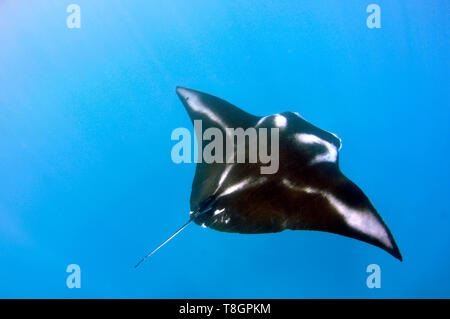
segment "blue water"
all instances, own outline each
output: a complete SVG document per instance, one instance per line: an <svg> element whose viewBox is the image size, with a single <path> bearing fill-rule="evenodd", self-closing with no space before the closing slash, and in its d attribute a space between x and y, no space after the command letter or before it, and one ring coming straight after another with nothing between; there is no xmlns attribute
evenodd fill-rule
<svg viewBox="0 0 450 319"><path fill-rule="evenodd" d="M0 5L0 298L116 298L365 298L450 297L449 142L449 5L447 1L406 1L376 0L381 9L381 30L366 27L368 1L241 1L201 0L179 1L46 0L26 1L1 0ZM191 126L191 122L174 91L177 84L217 95L252 113L262 116L288 110L297 112L322 129L337 133L344 143L340 153L340 169L365 191L391 230L404 257L402 264L379 248L351 239L327 233L294 231L263 235L245 235L222 233L192 225L136 270L133 264L188 220L190 188L196 164L174 164L170 158L172 129ZM67 6L74 1L81 7L81 29L70 29L66 27ZM368 289L366 267L375 263L381 266L381 289ZM77 263L81 269L81 288L68 289L66 266Z"/></svg>

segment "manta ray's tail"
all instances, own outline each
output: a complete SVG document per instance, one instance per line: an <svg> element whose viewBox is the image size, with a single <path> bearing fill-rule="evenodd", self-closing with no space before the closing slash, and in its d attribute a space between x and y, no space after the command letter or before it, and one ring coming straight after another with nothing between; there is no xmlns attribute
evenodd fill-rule
<svg viewBox="0 0 450 319"><path fill-rule="evenodd" d="M210 196L199 205L199 209L195 212L191 212L190 217L190 219L180 228L172 235L152 251L140 260L135 266L136 269L142 262L153 254L157 251L172 239L186 227L193 221L198 217L210 211L215 202L215 196Z"/></svg>
<svg viewBox="0 0 450 319"><path fill-rule="evenodd" d="M194 218L190 218L185 224L167 239L152 251L144 257L136 264L134 268L137 268L142 262L153 254L157 251L172 239L186 227L192 222Z"/></svg>

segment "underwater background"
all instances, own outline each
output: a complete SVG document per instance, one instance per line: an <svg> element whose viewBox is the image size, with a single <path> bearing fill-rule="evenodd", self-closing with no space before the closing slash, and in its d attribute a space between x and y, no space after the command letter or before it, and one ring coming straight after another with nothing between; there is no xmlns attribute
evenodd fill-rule
<svg viewBox="0 0 450 319"><path fill-rule="evenodd" d="M185 1L41 0L26 1L0 0L0 298L446 298L450 297L449 136L449 1L249 1L195 0ZM323 232L293 231L261 235L243 235L218 232L192 224L136 270L134 264L187 221L195 164L175 164L171 159L171 132L178 127L193 129L189 118L174 90L179 85L203 91L224 99L253 114L266 115L291 110L299 113L313 124L342 138L340 169L365 192L388 225L405 259L400 262L381 249L356 240ZM368 289L366 267L372 263L381 266L381 288ZM66 284L68 264L78 264L81 269L81 288L69 289ZM368 28L366 7L375 2L381 9L381 28ZM81 28L67 28L67 8L73 2L81 8Z"/></svg>

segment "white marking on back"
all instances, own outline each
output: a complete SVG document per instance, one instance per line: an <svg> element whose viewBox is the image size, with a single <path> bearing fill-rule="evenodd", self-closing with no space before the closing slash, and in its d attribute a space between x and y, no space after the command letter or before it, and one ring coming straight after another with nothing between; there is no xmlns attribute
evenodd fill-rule
<svg viewBox="0 0 450 319"><path fill-rule="evenodd" d="M287 120L284 116L277 114L276 113L274 120L276 126L279 127L286 127L287 121Z"/></svg>
<svg viewBox="0 0 450 319"><path fill-rule="evenodd" d="M327 150L325 153L317 155L312 159L311 164L315 164L321 162L336 162L337 158L338 151L336 147L332 144L324 140L313 134L299 133L300 134L295 134L295 138L301 143L308 144L320 144L324 146Z"/></svg>

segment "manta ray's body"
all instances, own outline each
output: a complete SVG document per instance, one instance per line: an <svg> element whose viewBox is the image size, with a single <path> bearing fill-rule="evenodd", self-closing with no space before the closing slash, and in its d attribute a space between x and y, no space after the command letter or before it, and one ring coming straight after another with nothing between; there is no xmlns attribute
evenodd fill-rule
<svg viewBox="0 0 450 319"><path fill-rule="evenodd" d="M252 115L223 100L208 94L189 89L178 87L177 93L184 105L192 121L201 120L203 129L218 128L224 135L228 134L226 128L279 128L279 168L276 173L264 175L260 170L262 163L230 163L225 159L220 163L198 163L193 183L190 203L191 213L189 221L177 232L171 238L192 221L200 225L221 231L252 234L278 232L288 229L325 231L357 239L382 248L398 259L403 260L391 233L369 200L360 189L340 172L338 164L338 153L342 142L337 136L314 126L295 113L289 112L262 117Z"/></svg>

